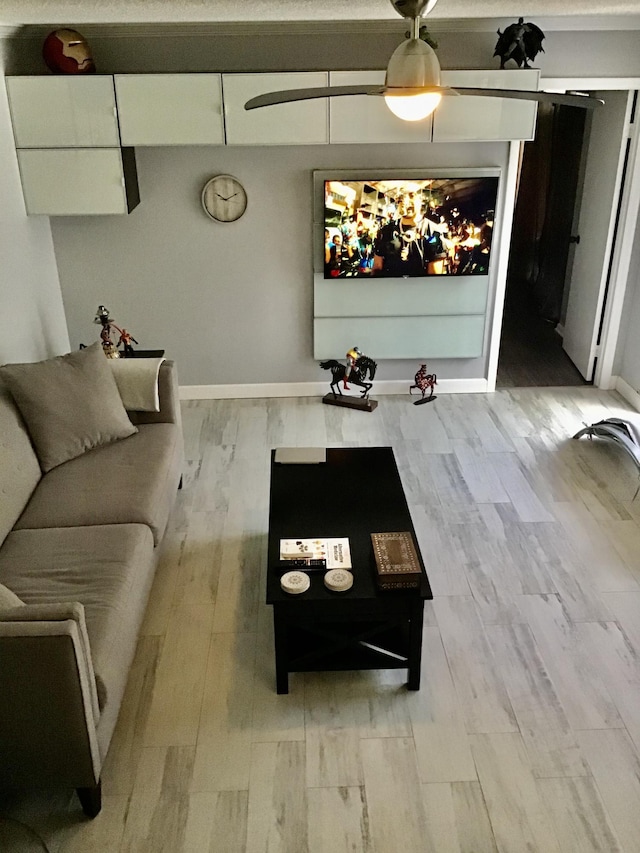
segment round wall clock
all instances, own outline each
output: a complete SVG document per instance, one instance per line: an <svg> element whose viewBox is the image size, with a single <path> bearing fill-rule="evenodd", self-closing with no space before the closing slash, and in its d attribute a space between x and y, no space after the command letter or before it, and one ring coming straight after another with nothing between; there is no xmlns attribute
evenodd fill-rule
<svg viewBox="0 0 640 853"><path fill-rule="evenodd" d="M238 220L245 212L247 205L247 194L241 183L235 177L228 175L218 175L208 180L202 191L202 202L205 212L213 219L220 222L232 222Z"/></svg>

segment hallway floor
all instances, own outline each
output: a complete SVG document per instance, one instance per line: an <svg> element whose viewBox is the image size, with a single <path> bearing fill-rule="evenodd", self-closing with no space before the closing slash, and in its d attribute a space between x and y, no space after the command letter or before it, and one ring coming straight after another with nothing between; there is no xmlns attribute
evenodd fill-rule
<svg viewBox="0 0 640 853"><path fill-rule="evenodd" d="M498 367L497 388L561 386L581 386L587 384L562 347L562 339L556 332L552 323L538 316L532 308L525 304L517 304L515 300L509 300L505 308Z"/></svg>

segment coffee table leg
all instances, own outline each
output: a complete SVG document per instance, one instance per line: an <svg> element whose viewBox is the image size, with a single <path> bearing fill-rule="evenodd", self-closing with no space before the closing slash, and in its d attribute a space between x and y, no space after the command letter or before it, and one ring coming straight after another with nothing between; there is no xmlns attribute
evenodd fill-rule
<svg viewBox="0 0 640 853"><path fill-rule="evenodd" d="M275 649L276 689L278 694L288 694L288 656L286 620L280 616L277 606L274 606L274 627Z"/></svg>
<svg viewBox="0 0 640 853"><path fill-rule="evenodd" d="M409 655L408 676L407 689L414 691L420 690L421 662L423 627L423 612L424 604L421 599L411 610L409 630Z"/></svg>

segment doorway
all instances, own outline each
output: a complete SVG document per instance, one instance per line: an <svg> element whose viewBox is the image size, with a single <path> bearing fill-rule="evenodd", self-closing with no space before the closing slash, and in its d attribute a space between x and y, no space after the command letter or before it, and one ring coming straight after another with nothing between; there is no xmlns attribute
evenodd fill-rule
<svg viewBox="0 0 640 853"><path fill-rule="evenodd" d="M572 232L578 217L585 158L585 141L588 137L586 110L559 105L539 104L535 139L522 147L508 269L496 387L549 386L573 386L587 384L562 347L561 329L565 318L568 296L566 283L569 279L573 248L580 237Z"/></svg>

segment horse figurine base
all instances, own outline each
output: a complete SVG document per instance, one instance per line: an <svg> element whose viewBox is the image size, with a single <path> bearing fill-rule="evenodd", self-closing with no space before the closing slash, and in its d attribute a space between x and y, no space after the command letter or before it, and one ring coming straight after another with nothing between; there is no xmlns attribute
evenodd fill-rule
<svg viewBox="0 0 640 853"><path fill-rule="evenodd" d="M355 409L362 411L372 412L378 405L378 401L367 398L360 398L344 395L337 395L330 392L325 395L322 400L323 404L333 405Z"/></svg>
<svg viewBox="0 0 640 853"><path fill-rule="evenodd" d="M413 405L421 405L432 402L437 399L437 396L436 396L432 394L432 395L428 397L424 397L419 400L414 401Z"/></svg>

